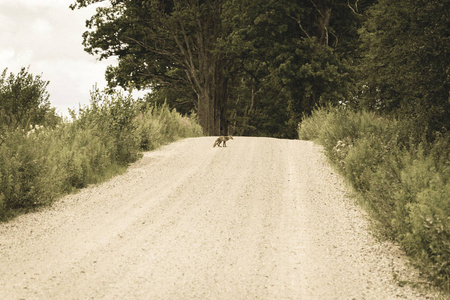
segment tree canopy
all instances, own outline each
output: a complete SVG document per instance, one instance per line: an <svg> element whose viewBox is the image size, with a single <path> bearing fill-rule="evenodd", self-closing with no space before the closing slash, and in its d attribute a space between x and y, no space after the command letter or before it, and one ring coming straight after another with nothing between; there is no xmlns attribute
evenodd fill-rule
<svg viewBox="0 0 450 300"><path fill-rule="evenodd" d="M329 105L350 105L376 110L383 113L401 113L413 115L435 131L444 127L449 104L448 97L448 57L449 17L446 13L450 0L414 1L360 0L197 0L75 0L72 9L100 3L96 13L87 23L88 30L84 35L85 50L101 58L116 56L119 60L118 66L108 68L106 76L110 85L128 88L151 88L151 93L146 99L151 102L165 102L183 112L196 111L205 135L225 134L258 135L295 138L298 122L316 106Z"/></svg>
<svg viewBox="0 0 450 300"><path fill-rule="evenodd" d="M361 90L364 94L360 99L363 106L387 113L404 114L416 121L419 126L427 127L429 131L442 130L449 130L449 122L450 100L449 96L450 86L450 16L448 12L450 8L450 0L432 0L428 1L418 0L405 1L399 0L381 0L368 11L369 16L360 31L364 56L359 70Z"/></svg>
<svg viewBox="0 0 450 300"><path fill-rule="evenodd" d="M97 12L87 23L88 30L84 35L84 44L88 52L102 58L117 56L120 64L116 67L108 67L107 78L110 84L125 87L149 88L183 86L191 89L197 97L195 107L205 134L217 134L225 130L222 115L223 106L226 100L226 78L227 60L222 50L220 42L226 31L223 25L221 16L225 0L188 1L180 0L167 1L155 0L148 1L128 0L106 1L96 0L90 1L78 0L71 8L81 7L98 2L106 2L105 6L97 7Z"/></svg>

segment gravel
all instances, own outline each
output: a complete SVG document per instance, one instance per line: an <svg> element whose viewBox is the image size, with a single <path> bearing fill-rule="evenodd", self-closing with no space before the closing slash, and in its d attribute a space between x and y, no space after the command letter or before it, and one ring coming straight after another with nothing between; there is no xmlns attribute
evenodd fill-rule
<svg viewBox="0 0 450 300"><path fill-rule="evenodd" d="M127 172L100 185L92 186L61 199L52 206L35 213L24 215L0 226L0 299L440 299L436 293L406 285L400 286L398 281L423 282L417 271L410 267L402 251L394 244L378 241L371 233L367 215L355 203L342 179L329 165L320 147L311 142L268 138L236 137L223 148L212 148L215 138L203 137L182 140L152 152L145 153L142 159L130 166Z"/></svg>

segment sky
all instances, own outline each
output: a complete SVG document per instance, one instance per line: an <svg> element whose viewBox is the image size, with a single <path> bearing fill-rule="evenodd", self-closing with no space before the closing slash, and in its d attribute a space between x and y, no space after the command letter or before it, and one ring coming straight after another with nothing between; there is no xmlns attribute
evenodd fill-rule
<svg viewBox="0 0 450 300"><path fill-rule="evenodd" d="M94 7L72 10L68 7L76 0L0 0L0 73L7 67L9 72L17 74L22 67L29 67L29 71L34 75L42 75L41 79L50 82L47 90L50 95L50 100L52 107L56 107L58 113L67 116L68 108L76 108L80 105L89 104L90 92L95 84L102 89L107 85L104 76L107 65L116 65L116 59L112 58L100 61L95 57L85 52L82 43L82 35L86 30L85 21L96 12Z"/></svg>

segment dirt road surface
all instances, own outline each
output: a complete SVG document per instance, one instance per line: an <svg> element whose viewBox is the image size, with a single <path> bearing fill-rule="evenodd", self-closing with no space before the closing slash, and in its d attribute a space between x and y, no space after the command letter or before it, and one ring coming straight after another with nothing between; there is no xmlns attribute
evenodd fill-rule
<svg viewBox="0 0 450 300"><path fill-rule="evenodd" d="M213 148L214 137L203 137L183 140L149 153L129 168L128 172L103 184L91 187L63 198L51 207L39 212L22 216L6 224L0 224L0 299L433 299L433 295L413 289L410 285L399 287L392 275L413 276L415 272L406 265L404 258L397 248L385 242L378 242L369 232L369 224L364 213L356 206L342 180L328 164L320 148L311 142L262 138L237 137L229 142L227 148Z"/></svg>

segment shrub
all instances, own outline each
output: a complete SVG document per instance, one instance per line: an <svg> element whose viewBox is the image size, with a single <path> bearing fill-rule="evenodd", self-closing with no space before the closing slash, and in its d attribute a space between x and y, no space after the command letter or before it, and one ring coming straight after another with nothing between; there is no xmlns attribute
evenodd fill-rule
<svg viewBox="0 0 450 300"><path fill-rule="evenodd" d="M113 158L117 164L125 165L136 160L139 156L140 147L139 146L139 137L136 131L136 127L134 121L137 115L137 105L130 95L126 96L120 93L116 93L112 95L106 95L97 90L91 93L91 105L80 108L78 115L73 114L72 117L75 119L74 123L79 129L86 130L90 128L95 128L95 134L103 140L109 142L109 146L112 147Z"/></svg>
<svg viewBox="0 0 450 300"><path fill-rule="evenodd" d="M0 148L0 197L2 200L2 208L4 211L15 210L25 210L29 208L50 203L58 195L58 184L55 180L57 169L52 166L49 162L48 152L50 145L47 143L48 137L44 135L39 136L35 135L28 136L20 130L7 135L7 141Z"/></svg>
<svg viewBox="0 0 450 300"><path fill-rule="evenodd" d="M395 199L402 209L397 209L396 228L406 249L412 256L417 258L417 263L440 284L447 284L447 290L450 280L450 198L450 161L441 162L441 157L446 155L444 151L440 156L433 149L429 152L424 150L422 145L414 155L405 155L404 168L401 173L402 189L398 191ZM433 144L433 148L440 148Z"/></svg>
<svg viewBox="0 0 450 300"><path fill-rule="evenodd" d="M202 132L201 128L196 121L195 116L191 115L191 119L185 116L181 116L174 108L171 112L168 106L165 104L160 107L144 105L144 111L139 114L136 118L136 122L137 132L140 138L140 145L142 150L146 151L155 149L162 145L172 142L180 138L200 136Z"/></svg>
<svg viewBox="0 0 450 300"><path fill-rule="evenodd" d="M26 128L31 124L42 124L53 125L60 119L55 115L55 110L50 108L49 94L46 90L49 82L41 79L41 76L35 76L29 72L27 68L22 68L18 74L11 73L7 77L7 69L0 73L0 127L8 127L13 129L22 128ZM0 128L0 133L2 132L2 128Z"/></svg>
<svg viewBox="0 0 450 300"><path fill-rule="evenodd" d="M316 109L311 112L311 116L307 117L304 116L302 121L299 125L298 131L300 139L313 140L318 140L323 127L325 125L328 118L332 112L330 107L329 110L321 109Z"/></svg>

